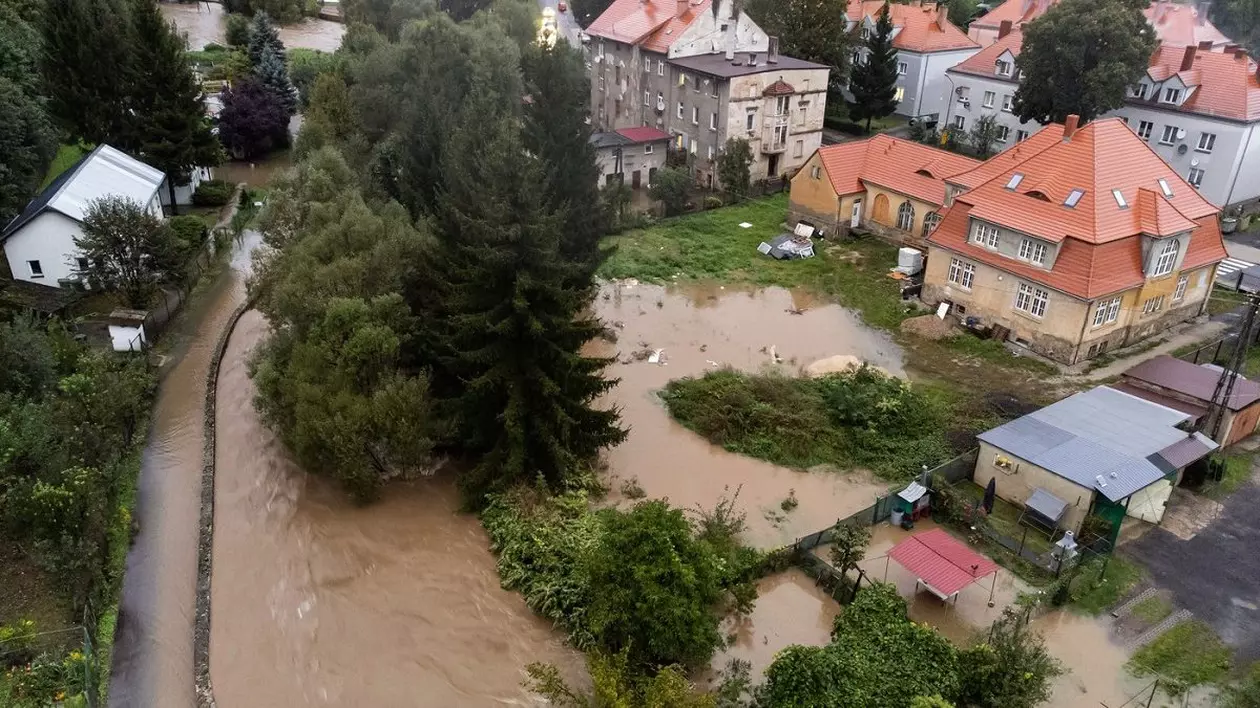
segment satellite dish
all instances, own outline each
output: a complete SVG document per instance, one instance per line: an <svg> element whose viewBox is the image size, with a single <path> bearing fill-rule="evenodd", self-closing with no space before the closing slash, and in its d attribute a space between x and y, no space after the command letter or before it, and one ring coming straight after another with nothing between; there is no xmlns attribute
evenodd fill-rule
<svg viewBox="0 0 1260 708"><path fill-rule="evenodd" d="M1192 159L1190 163L1191 167L1197 167L1200 163L1201 162L1197 159Z"/></svg>
<svg viewBox="0 0 1260 708"><path fill-rule="evenodd" d="M1179 128L1176 135L1177 139L1184 139L1186 133L1186 129Z"/></svg>

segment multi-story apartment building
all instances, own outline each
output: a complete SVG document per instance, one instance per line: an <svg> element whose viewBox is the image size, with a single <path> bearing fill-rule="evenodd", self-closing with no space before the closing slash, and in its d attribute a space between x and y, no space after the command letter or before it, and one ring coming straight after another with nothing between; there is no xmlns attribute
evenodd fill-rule
<svg viewBox="0 0 1260 708"><path fill-rule="evenodd" d="M998 142L992 148L999 152L1024 139L1042 127L1038 122L1022 122L1013 114L1013 99L1022 75L1015 62L1021 50L1022 34L1009 20L1004 20L996 40L971 57L948 70L947 80L952 88L953 99L942 112L939 121L942 130L970 131L982 116L994 116L998 129Z"/></svg>
<svg viewBox="0 0 1260 708"><path fill-rule="evenodd" d="M891 3L889 7L894 29L892 45L898 52L897 108L894 113L908 118L943 113L948 104L951 88L945 77L949 68L969 58L980 50L980 45L968 37L961 29L949 22L947 7L914 0L911 4ZM847 6L848 30L860 40L875 30L875 24L885 4L884 0L851 0ZM860 47L854 51L853 62L865 60L866 48Z"/></svg>
<svg viewBox="0 0 1260 708"><path fill-rule="evenodd" d="M797 170L821 143L829 67L777 54L772 40L731 0L617 0L585 30L592 40L586 45L591 73L592 122L598 132L650 125L673 136L673 149L685 151L699 183L716 186L716 158L729 137L748 139L754 155L752 179L789 175Z"/></svg>
<svg viewBox="0 0 1260 708"><path fill-rule="evenodd" d="M950 302L957 314L998 328L1012 340L1050 358L1070 364L1143 339L1204 311L1217 264L1226 257L1218 222L1219 211L1117 118L1103 118L1078 129L1075 115L1064 126L1053 125L971 171L947 178L949 205L939 226L930 233L923 299L930 303Z"/></svg>
<svg viewBox="0 0 1260 708"><path fill-rule="evenodd" d="M1206 41L1200 46L1177 47L1164 44L1154 53L1146 74L1130 91L1126 106L1112 113L1119 116L1171 166L1213 204L1226 206L1260 198L1260 70L1243 49L1230 46L1228 52L1210 47Z"/></svg>
<svg viewBox="0 0 1260 708"><path fill-rule="evenodd" d="M1179 46L1198 45L1206 40L1214 46L1223 46L1232 42L1207 19L1206 7L1175 2L1171 0L1154 0L1144 12L1162 42ZM1025 25L1041 16L1049 9L1057 4L1059 0L1008 0L971 23L968 29L968 35L982 46L987 46L1000 39L1002 23L1010 21L1012 29L1019 30Z"/></svg>

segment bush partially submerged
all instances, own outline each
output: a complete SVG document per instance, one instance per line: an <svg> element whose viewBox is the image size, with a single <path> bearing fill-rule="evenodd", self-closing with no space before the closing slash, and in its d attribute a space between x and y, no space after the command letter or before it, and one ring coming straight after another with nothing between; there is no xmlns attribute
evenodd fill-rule
<svg viewBox="0 0 1260 708"><path fill-rule="evenodd" d="M916 387L869 366L811 379L790 377L778 374L747 374L728 369L671 382L662 393L672 415L687 427L729 450L788 466L804 468L820 464L868 468L887 478L902 479L920 471L922 465L934 466L948 459L952 452L944 434L948 418L948 404L933 390Z"/></svg>

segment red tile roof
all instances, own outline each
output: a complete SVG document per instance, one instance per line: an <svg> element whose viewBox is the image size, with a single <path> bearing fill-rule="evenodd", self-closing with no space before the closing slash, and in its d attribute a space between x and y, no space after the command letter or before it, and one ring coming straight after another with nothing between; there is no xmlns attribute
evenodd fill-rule
<svg viewBox="0 0 1260 708"><path fill-rule="evenodd" d="M708 11L712 0L693 0L682 15L677 14L678 3L673 0L615 0L586 30L587 34L636 45L651 51L666 53L670 47L702 12Z"/></svg>
<svg viewBox="0 0 1260 708"><path fill-rule="evenodd" d="M648 126L619 129L615 132L635 143L641 143L671 140L671 135L657 128Z"/></svg>
<svg viewBox="0 0 1260 708"><path fill-rule="evenodd" d="M865 140L826 146L819 149L821 161L837 194L851 194L865 191L864 181L931 204L942 205L945 194L944 177L977 167L980 163L973 159L921 144L880 134Z"/></svg>
<svg viewBox="0 0 1260 708"><path fill-rule="evenodd" d="M950 596L962 590L972 583L997 571L997 565L989 558L973 551L964 543L956 539L941 529L934 529L910 537L898 543L887 554L920 579L945 596Z"/></svg>
<svg viewBox="0 0 1260 708"><path fill-rule="evenodd" d="M980 45L968 37L966 33L945 19L944 27L937 24L937 13L948 11L943 7L938 10L934 4L920 6L892 3L890 11L894 27L901 30L894 36L893 45L896 49L923 53L976 48ZM852 21L861 22L866 16L876 20L885 4L884 0L849 0L846 16Z"/></svg>
<svg viewBox="0 0 1260 708"><path fill-rule="evenodd" d="M1215 45L1223 45L1232 41L1205 18L1200 18L1198 9L1188 4L1156 0L1144 12L1148 20L1155 27L1157 38L1162 42L1177 46L1197 45L1200 41L1211 41ZM1009 20L1017 28L1040 17L1051 7L1057 4L1059 0L1008 0L973 22L971 26L988 29L998 29L1004 20Z"/></svg>
<svg viewBox="0 0 1260 708"><path fill-rule="evenodd" d="M1260 120L1260 81L1256 74L1256 64L1244 55L1201 49L1195 51L1191 70L1182 71L1181 67L1186 52L1185 48L1162 44L1152 56L1147 74L1153 81L1162 81L1174 75L1189 87L1197 87L1178 109L1203 115L1250 121ZM1168 104L1158 104L1153 94L1150 101L1129 100L1134 103L1158 105L1168 109Z"/></svg>
<svg viewBox="0 0 1260 708"><path fill-rule="evenodd" d="M764 90L763 95L768 96L790 95L796 93L795 87L779 79Z"/></svg>
<svg viewBox="0 0 1260 708"><path fill-rule="evenodd" d="M1008 51L1014 56L1018 56L1022 47L1022 33L1016 29L1012 31L992 44L966 60L947 70L975 74L990 77L996 77L995 70L995 64L998 58ZM1015 81L1015 73L1013 69L1010 80Z"/></svg>
<svg viewBox="0 0 1260 708"><path fill-rule="evenodd" d="M1018 146L1023 155L999 154L974 171L950 178L950 182L973 187L957 197L929 238L929 243L1086 300L1139 286L1145 281L1141 259L1141 233L1170 234L1191 231L1182 268L1188 270L1218 262L1226 257L1217 219L1219 210L1205 200L1119 119L1103 119L1076 130L1069 141L1062 141L1063 126L1052 125ZM972 216L1063 245L1050 271L1011 259L968 242ZM1063 202L1074 188L1084 192L1074 209ZM1023 176L1015 190L1005 188L1015 173ZM1158 181L1161 177L1168 184L1173 197L1165 197ZM1118 189L1126 201L1122 208L1111 192ZM1001 160L1002 170L990 164Z"/></svg>

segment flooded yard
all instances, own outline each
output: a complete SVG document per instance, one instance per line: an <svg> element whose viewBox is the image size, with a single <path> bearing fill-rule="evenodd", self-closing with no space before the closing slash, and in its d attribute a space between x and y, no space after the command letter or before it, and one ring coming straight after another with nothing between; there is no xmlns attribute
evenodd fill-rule
<svg viewBox="0 0 1260 708"><path fill-rule="evenodd" d="M190 49L198 50L211 43L225 44L226 14L221 3L193 2L186 3L162 2L160 6L163 16L169 21L173 21L181 33L185 35ZM346 25L335 22L313 18L305 18L299 22L278 27L280 38L287 48L307 48L330 52L338 50Z"/></svg>
<svg viewBox="0 0 1260 708"><path fill-rule="evenodd" d="M606 373L621 380L605 401L620 408L623 423L631 430L626 441L605 455L613 481L612 500L618 501L621 481L636 479L649 498L668 498L674 506L709 508L739 490L739 506L747 512L746 541L764 549L784 545L871 505L888 487L862 473L797 471L724 451L677 424L657 395L669 381L725 366L753 372L769 365L796 374L812 362L837 355L851 354L896 374L902 373L902 353L888 335L865 326L853 312L800 291L779 288L751 289L694 284L667 287L622 281L603 285L595 311L617 335L617 343L593 342L592 353L618 358ZM660 349L658 363L637 359L633 352ZM800 505L789 513L782 510L780 504L792 491Z"/></svg>

